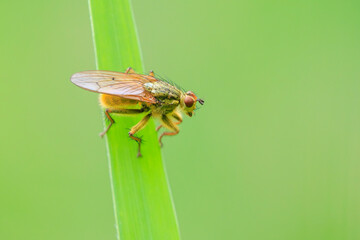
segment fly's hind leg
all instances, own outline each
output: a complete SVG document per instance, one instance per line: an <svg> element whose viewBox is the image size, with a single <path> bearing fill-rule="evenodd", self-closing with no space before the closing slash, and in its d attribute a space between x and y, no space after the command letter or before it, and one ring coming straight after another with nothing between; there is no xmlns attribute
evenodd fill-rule
<svg viewBox="0 0 360 240"><path fill-rule="evenodd" d="M166 132L162 133L160 137L159 138L159 142L161 147L163 146L162 141L162 137L165 136L171 136L175 135L179 133L179 127L173 122L165 115L162 115L161 121L163 126L172 131L173 132Z"/></svg>
<svg viewBox="0 0 360 240"><path fill-rule="evenodd" d="M112 110L108 109L105 110L105 114L106 118L110 121L110 123L104 131L100 133L101 138L102 137L108 132L110 128L115 122L111 116L110 117L110 113L114 113L130 115L139 114L144 112L146 110L143 108L141 109L116 109Z"/></svg>
<svg viewBox="0 0 360 240"><path fill-rule="evenodd" d="M171 115L171 117L175 119L176 120L178 121L174 123L174 124L178 125L183 122L181 114L178 112L173 112ZM156 131L159 131L163 126L164 125L159 125L156 129Z"/></svg>
<svg viewBox="0 0 360 240"><path fill-rule="evenodd" d="M107 133L114 122L114 120L112 118L109 113L112 111L108 109L105 110L105 115L110 122L110 123L104 131L99 134L100 136L101 137L102 137Z"/></svg>
<svg viewBox="0 0 360 240"><path fill-rule="evenodd" d="M135 137L134 134L139 131L143 128L145 127L149 120L151 116L151 113L149 113L138 123L134 126L132 127L129 133L129 137L134 140L138 143L138 152L137 157L141 157L141 142L142 142L141 138Z"/></svg>

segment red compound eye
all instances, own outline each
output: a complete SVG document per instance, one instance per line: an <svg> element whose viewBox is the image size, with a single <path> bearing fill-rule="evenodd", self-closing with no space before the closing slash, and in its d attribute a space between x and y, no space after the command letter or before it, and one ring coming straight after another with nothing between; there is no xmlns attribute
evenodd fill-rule
<svg viewBox="0 0 360 240"><path fill-rule="evenodd" d="M193 98L190 96L186 96L184 100L185 105L188 107L192 107L193 106L195 102L194 98Z"/></svg>
<svg viewBox="0 0 360 240"><path fill-rule="evenodd" d="M194 98L195 100L197 98L195 94L191 91L188 91L186 94Z"/></svg>

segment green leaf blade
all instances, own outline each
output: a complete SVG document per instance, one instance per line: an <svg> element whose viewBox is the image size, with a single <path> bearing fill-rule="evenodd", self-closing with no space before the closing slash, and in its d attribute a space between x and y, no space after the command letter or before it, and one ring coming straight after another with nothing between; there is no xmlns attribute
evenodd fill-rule
<svg viewBox="0 0 360 240"><path fill-rule="evenodd" d="M123 240L146 239L179 239L178 227L159 146L154 121L150 120L147 126L139 132L139 136L143 136L142 152L143 157L137 159L137 143L128 137L129 129L137 123L144 116L128 117L120 117L112 114L115 122L106 136L115 215L119 239ZM128 67L132 67L136 72L143 73L143 67L140 50L130 4L127 0L89 0L96 54L97 66L99 70L125 71Z"/></svg>

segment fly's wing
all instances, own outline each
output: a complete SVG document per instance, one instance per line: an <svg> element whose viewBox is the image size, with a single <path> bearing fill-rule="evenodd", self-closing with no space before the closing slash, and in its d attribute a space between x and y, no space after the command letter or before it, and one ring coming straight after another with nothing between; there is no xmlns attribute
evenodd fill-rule
<svg viewBox="0 0 360 240"><path fill-rule="evenodd" d="M71 81L76 85L84 89L91 91L100 93L113 95L120 96L124 98L136 100L144 102L153 103L157 102L154 96L149 92L145 90L143 86L146 83L159 81L157 79L151 76L132 73L124 73L109 71L99 71L95 70L93 71L85 71L77 73L71 76Z"/></svg>

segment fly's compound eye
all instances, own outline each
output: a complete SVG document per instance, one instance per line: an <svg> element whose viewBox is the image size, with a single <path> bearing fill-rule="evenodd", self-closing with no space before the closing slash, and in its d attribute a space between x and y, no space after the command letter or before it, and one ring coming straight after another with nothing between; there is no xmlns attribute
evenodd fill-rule
<svg viewBox="0 0 360 240"><path fill-rule="evenodd" d="M194 98L193 98L190 96L186 96L184 100L184 102L187 108L188 107L192 107L193 106L195 102Z"/></svg>
<svg viewBox="0 0 360 240"><path fill-rule="evenodd" d="M195 100L196 98L195 94L191 91L188 91L186 94L189 96L193 97Z"/></svg>

